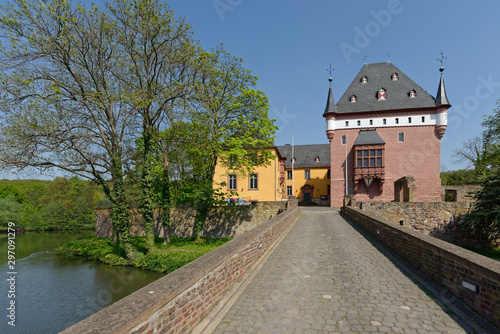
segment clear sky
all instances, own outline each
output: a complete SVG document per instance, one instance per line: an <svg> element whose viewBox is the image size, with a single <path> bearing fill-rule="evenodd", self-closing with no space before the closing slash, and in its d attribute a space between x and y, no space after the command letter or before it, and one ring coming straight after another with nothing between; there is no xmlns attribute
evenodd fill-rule
<svg viewBox="0 0 500 334"><path fill-rule="evenodd" d="M490 115L500 97L500 19L500 2L496 0L469 1L453 0L380 0L333 1L326 0L298 1L228 0L170 0L169 4L178 16L185 17L193 27L195 36L206 50L223 43L231 54L244 59L246 67L259 77L258 88L266 93L270 102L270 117L276 119L279 127L275 145L291 143L292 132L295 134L295 145L328 143L325 131L325 121L322 116L326 104L330 61L335 69L332 76L334 96L336 102L365 63L390 61L432 95L436 95L440 75L438 59L442 50L446 57L444 74L447 93L452 106L449 112L448 128L442 140L441 167L447 171L466 167L453 163L452 152L467 138L481 135L483 115Z"/></svg>
<svg viewBox="0 0 500 334"><path fill-rule="evenodd" d="M377 1L371 0L342 1L320 0L307 1L219 0L173 0L168 3L178 16L185 16L193 26L195 36L207 50L223 42L229 52L244 59L246 67L259 77L258 88L267 94L271 106L270 117L275 118L280 129L274 144L281 145L291 142L292 132L295 136L295 145L327 143L323 114L328 92L329 63L332 62L334 98L336 102L365 63L390 61L432 95L436 95L440 75L438 59L442 50L446 58L444 76L448 98L453 106L449 111L448 128L442 140L441 166L448 171L466 167L453 163L452 152L467 138L481 135L483 115L490 115L500 97L500 19L500 2L493 0L472 1L388 0Z"/></svg>

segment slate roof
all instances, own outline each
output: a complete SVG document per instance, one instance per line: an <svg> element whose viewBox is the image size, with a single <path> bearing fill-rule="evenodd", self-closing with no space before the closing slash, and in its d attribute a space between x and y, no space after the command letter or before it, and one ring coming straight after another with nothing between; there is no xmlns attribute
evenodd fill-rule
<svg viewBox="0 0 500 334"><path fill-rule="evenodd" d="M437 106L434 98L399 69L390 62L365 64L361 69L345 92L339 100L336 106L336 113L341 114L388 110L423 108L429 108ZM378 101L377 93L382 87L386 92L387 100ZM415 90L416 94L416 98L409 98L409 92ZM351 103L350 97L355 95L357 99L356 103ZM392 76L396 72L400 78L397 80L392 80ZM361 83L361 79L365 76L367 77L367 83Z"/></svg>
<svg viewBox="0 0 500 334"><path fill-rule="evenodd" d="M293 168L303 168L326 167L330 167L330 144L317 144L313 145L294 145L294 153L296 160ZM287 169L292 168L292 145L286 145L284 146L279 146L277 147L282 157L286 157L285 166ZM318 156L320 158L319 162L315 162L315 158Z"/></svg>
<svg viewBox="0 0 500 334"><path fill-rule="evenodd" d="M359 133L354 145L366 145L381 144L385 144L385 142L374 129L370 129L372 130L361 130Z"/></svg>
<svg viewBox="0 0 500 334"><path fill-rule="evenodd" d="M447 97L444 83L443 74L444 69L442 66L440 70L441 72L441 76L436 97L436 103L435 101L436 106L446 105L450 105L450 104Z"/></svg>
<svg viewBox="0 0 500 334"><path fill-rule="evenodd" d="M335 112L336 112L336 109L334 101L332 88L330 84L330 86L327 101L327 103L324 114Z"/></svg>

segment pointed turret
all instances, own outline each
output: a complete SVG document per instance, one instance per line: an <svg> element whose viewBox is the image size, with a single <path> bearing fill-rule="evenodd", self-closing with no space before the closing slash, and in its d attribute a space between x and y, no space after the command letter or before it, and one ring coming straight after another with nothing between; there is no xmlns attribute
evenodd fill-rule
<svg viewBox="0 0 500 334"><path fill-rule="evenodd" d="M329 79L330 84L327 101L326 108L325 107L324 115L331 113L334 113L336 108L335 106L332 88L331 83L333 80L331 76Z"/></svg>
<svg viewBox="0 0 500 334"><path fill-rule="evenodd" d="M333 140L335 129L335 117L336 107L334 102L333 93L332 87L331 84L333 80L331 76L330 76L329 80L330 84L329 90L326 107L323 115L326 119L326 130L327 136L331 143L332 139Z"/></svg>
<svg viewBox="0 0 500 334"><path fill-rule="evenodd" d="M435 105L438 106L450 106L450 104L448 100L445 88L444 80L443 75L444 68L442 65L440 69L441 75L440 82L438 88L437 94L435 100Z"/></svg>

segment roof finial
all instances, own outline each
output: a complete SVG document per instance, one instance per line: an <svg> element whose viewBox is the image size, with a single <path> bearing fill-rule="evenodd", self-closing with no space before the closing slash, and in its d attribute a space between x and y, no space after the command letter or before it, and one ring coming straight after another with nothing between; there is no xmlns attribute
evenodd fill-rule
<svg viewBox="0 0 500 334"><path fill-rule="evenodd" d="M367 56L366 54L365 57L363 58L364 60L365 65L366 64L366 60Z"/></svg>
<svg viewBox="0 0 500 334"><path fill-rule="evenodd" d="M447 57L444 57L444 54L442 50L441 53L441 58L437 58L438 62L439 60L441 64L441 66L439 70L441 72L445 71L444 70L444 68L443 64L445 59L447 59Z"/></svg>
<svg viewBox="0 0 500 334"><path fill-rule="evenodd" d="M388 62L390 62L390 57L391 57L389 53L387 53L388 58Z"/></svg>
<svg viewBox="0 0 500 334"><path fill-rule="evenodd" d="M325 70L328 71L329 71L330 76L328 80L329 80L330 83L330 85L333 80L332 75L332 71L336 69L334 68L332 68L332 64L330 61L329 69Z"/></svg>

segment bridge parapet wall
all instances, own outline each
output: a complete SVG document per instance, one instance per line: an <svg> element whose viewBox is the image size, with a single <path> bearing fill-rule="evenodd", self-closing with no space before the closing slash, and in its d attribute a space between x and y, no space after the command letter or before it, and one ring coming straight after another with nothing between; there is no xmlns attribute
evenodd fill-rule
<svg viewBox="0 0 500 334"><path fill-rule="evenodd" d="M343 207L342 211L344 215L394 251L436 282L452 293L465 304L475 310L500 328L500 262L493 260L460 247L393 223L385 219L378 217L371 213L363 211L357 208Z"/></svg>
<svg viewBox="0 0 500 334"><path fill-rule="evenodd" d="M245 272L291 225L299 215L301 210L297 207L293 207L227 243L126 297L89 317L62 332L66 334L95 333L129 333L133 334L152 333L186 333L192 330L207 313L222 299L224 295Z"/></svg>

